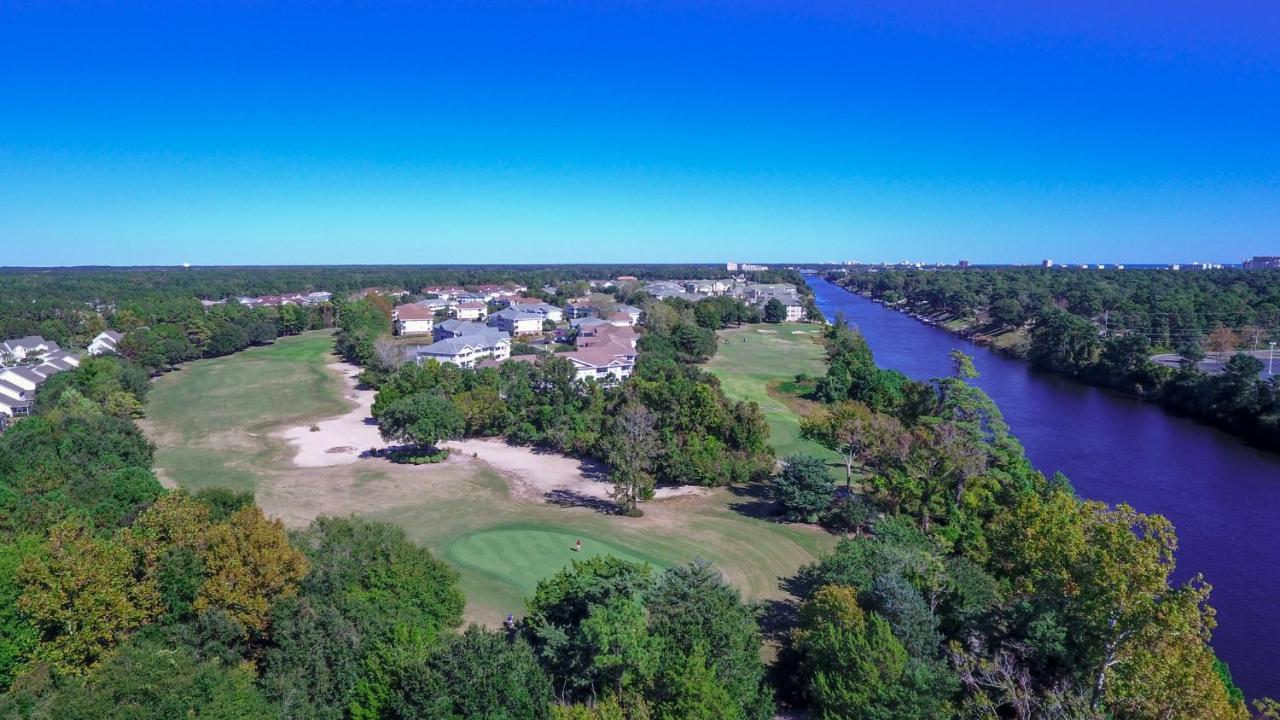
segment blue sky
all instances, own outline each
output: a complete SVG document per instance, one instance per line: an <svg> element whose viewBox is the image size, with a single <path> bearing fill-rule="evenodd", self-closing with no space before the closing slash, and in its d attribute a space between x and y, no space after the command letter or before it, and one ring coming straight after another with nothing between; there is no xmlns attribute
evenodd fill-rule
<svg viewBox="0 0 1280 720"><path fill-rule="evenodd" d="M709 2L454 3L0 2L0 263L18 265L656 261L919 260L1143 262L1240 259L1253 254L1280 254L1280 3L956 2L813 3Z"/></svg>

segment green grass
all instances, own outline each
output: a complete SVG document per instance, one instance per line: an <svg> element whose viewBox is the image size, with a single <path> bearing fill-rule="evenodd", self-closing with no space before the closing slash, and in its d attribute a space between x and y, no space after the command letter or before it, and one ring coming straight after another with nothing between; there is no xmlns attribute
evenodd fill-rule
<svg viewBox="0 0 1280 720"><path fill-rule="evenodd" d="M146 425L157 445L156 464L168 479L194 489L216 485L241 490L253 489L254 467L269 461L278 448L262 436L269 430L342 413L350 406L340 397L341 381L324 366L334 361L332 333L319 331L281 339L270 345L252 348L235 355L190 363L157 380L149 397Z"/></svg>
<svg viewBox="0 0 1280 720"><path fill-rule="evenodd" d="M701 558L712 561L749 600L784 597L779 582L835 545L833 537L815 528L777 523L740 513L735 505L751 501L722 488L703 497L682 499L675 504L655 503L644 505L645 517L635 519L512 499L502 477L487 472L443 485L419 503L403 505L372 513L371 517L402 525L411 538L447 559L460 572L462 588L468 599L468 619L485 622L499 622L508 612L517 612L538 580L561 569L570 560L606 550L623 558L645 561L657 567L669 567ZM578 537L585 542L582 556L568 549Z"/></svg>
<svg viewBox="0 0 1280 720"><path fill-rule="evenodd" d="M779 325L753 326L721 331L719 350L705 368L719 377L726 396L740 400L752 400L759 404L770 427L770 445L779 457L801 452L812 454L834 462L840 460L838 455L816 443L800 437L800 416L788 403L769 390L772 385L784 392L794 388L795 376L803 372L816 377L825 373L825 354L819 338L820 326L800 323L784 323ZM777 332L759 332L763 329Z"/></svg>
<svg viewBox="0 0 1280 720"><path fill-rule="evenodd" d="M579 533L566 532L561 529L543 529L512 527L480 531L460 537L449 544L445 551L445 557L456 565L484 574L517 589L527 596L532 594L538 581L569 566L571 561L606 555L611 555L628 561L647 563L661 567L664 563L634 550ZM575 541L583 540L581 551L574 551Z"/></svg>
<svg viewBox="0 0 1280 720"><path fill-rule="evenodd" d="M811 527L786 525L758 517L757 489L717 489L700 496L646 504L644 518L626 518L513 497L507 479L485 466L461 457L438 465L411 466L370 459L333 467L301 468L292 465L292 452L273 432L350 411L339 376L324 366L335 361L330 333L310 333L227 357L193 362L155 381L144 427L157 447L156 466L165 478L191 490L214 486L253 491L265 511L296 527L319 515L359 515L398 524L414 540L449 562L459 571L469 621L497 624L510 612L519 612L537 580L564 567L567 561L605 551L665 568L701 557L715 563L748 600L783 597L779 582L835 544L831 535ZM774 337L805 349L809 370L820 370L821 348L786 337ZM803 368L789 362L774 370L788 379ZM585 541L582 555L568 549L578 537Z"/></svg>

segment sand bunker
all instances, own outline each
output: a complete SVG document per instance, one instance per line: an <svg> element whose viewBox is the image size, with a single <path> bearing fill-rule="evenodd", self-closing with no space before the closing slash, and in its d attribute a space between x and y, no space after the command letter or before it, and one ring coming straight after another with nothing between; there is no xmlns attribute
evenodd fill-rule
<svg viewBox="0 0 1280 720"><path fill-rule="evenodd" d="M359 368L348 363L333 363L326 367L341 374L344 384L343 396L356 406L343 415L286 429L278 434L296 451L292 462L299 467L324 467L353 463L369 450L385 448L375 421L370 417L370 409L376 394L375 390L358 388ZM319 430L312 430L313 424Z"/></svg>
<svg viewBox="0 0 1280 720"><path fill-rule="evenodd" d="M513 495L530 499L569 500L575 497L608 501L612 489L606 465L594 460L574 458L533 448L509 445L498 439L470 439L445 443L456 455L473 456L511 480ZM654 499L703 494L706 489L696 486L658 487Z"/></svg>

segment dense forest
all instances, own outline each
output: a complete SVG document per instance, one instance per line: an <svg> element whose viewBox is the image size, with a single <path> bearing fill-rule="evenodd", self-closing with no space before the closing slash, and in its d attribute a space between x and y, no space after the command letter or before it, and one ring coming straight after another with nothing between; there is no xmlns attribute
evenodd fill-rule
<svg viewBox="0 0 1280 720"><path fill-rule="evenodd" d="M1259 377L1265 362L1250 351L1267 349L1269 342L1280 341L1280 271L1213 270L1204 272L1056 270L1028 268L972 268L963 270L858 272L833 278L842 285L891 304L903 304L917 312L938 316L980 337L1012 332L1026 332L1025 340L1000 347L1004 351L1025 358L1039 367L1156 401L1168 408L1234 432L1261 446L1280 452L1280 381ZM1171 368L1151 361L1157 353L1177 353L1184 361ZM1220 372L1207 372L1197 365L1209 353L1221 360Z"/></svg>

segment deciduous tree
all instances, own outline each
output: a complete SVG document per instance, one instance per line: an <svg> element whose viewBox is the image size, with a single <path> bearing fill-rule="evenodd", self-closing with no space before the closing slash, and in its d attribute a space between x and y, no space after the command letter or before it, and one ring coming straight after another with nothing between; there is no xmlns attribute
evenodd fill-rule
<svg viewBox="0 0 1280 720"><path fill-rule="evenodd" d="M614 498L625 514L636 514L638 502L652 498L655 482L651 473L658 444L653 414L644 406L638 403L628 403L614 421L609 446L609 461L612 466L611 476L614 484Z"/></svg>
<svg viewBox="0 0 1280 720"><path fill-rule="evenodd" d="M52 528L43 553L23 560L18 572L23 591L17 602L18 609L40 629L43 640L32 655L35 659L47 663L59 674L76 675L97 664L129 633L154 618L160 609L155 584L137 572L133 554L124 542L114 539L97 537L83 525L65 521Z"/></svg>
<svg viewBox="0 0 1280 720"><path fill-rule="evenodd" d="M465 429L465 420L455 404L449 398L430 392L419 392L396 401L382 411L378 417L379 429L383 439L410 444L423 451L431 451L442 441L460 437Z"/></svg>
<svg viewBox="0 0 1280 720"><path fill-rule="evenodd" d="M305 556L290 545L282 524L279 520L268 520L255 505L236 512L226 523L212 526L209 531L207 545L201 556L207 574L194 603L194 609L198 612L216 608L224 610L248 628L261 632L267 627L270 608L273 603L296 592L298 583L306 573L308 564Z"/></svg>

